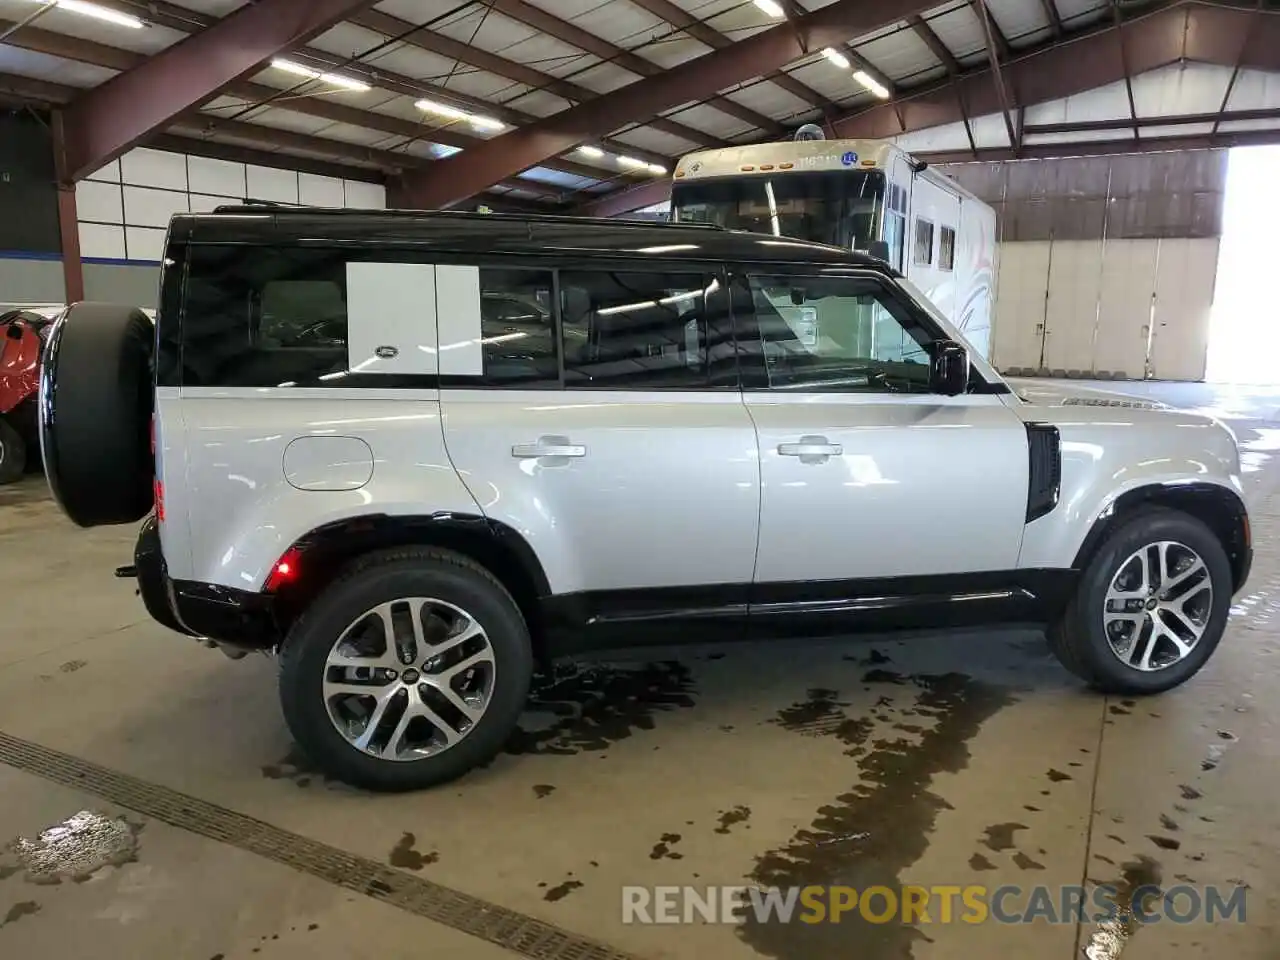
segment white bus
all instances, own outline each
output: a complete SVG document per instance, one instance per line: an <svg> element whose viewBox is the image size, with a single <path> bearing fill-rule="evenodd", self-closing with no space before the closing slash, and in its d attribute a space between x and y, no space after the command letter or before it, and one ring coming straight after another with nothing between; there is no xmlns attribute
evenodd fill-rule
<svg viewBox="0 0 1280 960"><path fill-rule="evenodd" d="M934 303L964 335L972 349L989 359L995 283L996 217L993 209L952 180L890 143L873 140L798 140L701 151L681 158L674 173L670 219L681 222L700 221L777 236L821 242L877 255L898 269Z"/></svg>

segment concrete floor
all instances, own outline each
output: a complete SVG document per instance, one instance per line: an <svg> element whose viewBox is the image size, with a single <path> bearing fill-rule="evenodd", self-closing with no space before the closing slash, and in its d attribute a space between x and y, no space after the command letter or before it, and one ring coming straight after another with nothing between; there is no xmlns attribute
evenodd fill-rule
<svg viewBox="0 0 1280 960"><path fill-rule="evenodd" d="M34 481L0 490L0 839L33 838L84 810L105 816L94 836L105 854L55 885L17 870L16 848L0 855L0 958L374 958L779 958L783 960L1082 956L1142 958L1274 957L1280 823L1272 807L1280 782L1280 687L1274 617L1280 608L1279 392L1105 384L1215 410L1233 424L1244 447L1258 558L1221 649L1201 675L1177 692L1142 701L1108 700L1085 691L1050 659L1039 636L1022 634L809 643L779 650L765 645L694 649L566 672L541 690L511 753L449 788L408 796L369 796L322 779L295 753L277 710L272 662L260 657L235 663L151 624L129 585L110 576L131 555L130 529L75 530ZM621 921L622 885L792 884L1059 885L1132 881L1248 887L1246 923L1149 924L1114 946L1092 923L873 925L849 915L842 924L631 926Z"/></svg>

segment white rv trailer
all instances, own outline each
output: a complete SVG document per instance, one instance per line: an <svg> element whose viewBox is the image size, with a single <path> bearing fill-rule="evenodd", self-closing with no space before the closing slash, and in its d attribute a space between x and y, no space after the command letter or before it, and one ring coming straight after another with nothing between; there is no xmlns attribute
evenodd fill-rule
<svg viewBox="0 0 1280 960"><path fill-rule="evenodd" d="M959 328L974 351L990 358L995 277L996 217L993 209L954 181L886 141L803 139L703 151L682 157L674 173L671 207L673 221L701 221L761 233L820 242L880 254L911 281Z"/></svg>

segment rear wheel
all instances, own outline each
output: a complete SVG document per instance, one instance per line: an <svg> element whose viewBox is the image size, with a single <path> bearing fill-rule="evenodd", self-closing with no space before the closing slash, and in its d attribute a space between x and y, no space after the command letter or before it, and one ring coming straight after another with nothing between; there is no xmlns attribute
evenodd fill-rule
<svg viewBox="0 0 1280 960"><path fill-rule="evenodd" d="M291 629L281 658L280 695L286 721L296 740L323 770L346 783L377 790L411 790L447 782L494 758L512 732L526 699L532 670L531 644L525 621L511 596L487 571L457 553L425 548L403 548L363 557L322 594Z"/></svg>
<svg viewBox="0 0 1280 960"><path fill-rule="evenodd" d="M21 479L24 473L27 458L26 445L19 433L5 419L0 419L0 484L9 484Z"/></svg>
<svg viewBox="0 0 1280 960"><path fill-rule="evenodd" d="M1233 584L1229 560L1219 540L1203 523L1188 515L1162 508L1142 512L1119 528L1102 546L1082 575L1078 590L1061 618L1049 631L1050 645L1064 666L1101 691L1128 694L1156 693L1178 686L1199 671L1212 654L1225 630Z"/></svg>
<svg viewBox="0 0 1280 960"><path fill-rule="evenodd" d="M42 455L51 490L68 516L80 526L132 523L142 519L152 508L154 467L149 438L153 401L152 362L154 323L139 308L97 303L82 303L71 306L53 327L42 363L39 412Z"/></svg>

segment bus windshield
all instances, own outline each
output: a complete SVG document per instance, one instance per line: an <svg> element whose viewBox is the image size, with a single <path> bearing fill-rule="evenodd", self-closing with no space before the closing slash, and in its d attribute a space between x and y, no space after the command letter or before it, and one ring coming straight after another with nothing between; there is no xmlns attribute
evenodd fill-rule
<svg viewBox="0 0 1280 960"><path fill-rule="evenodd" d="M756 175L675 183L672 196L672 219L677 222L708 222L729 228L823 243L848 249L867 250L870 241L879 237L880 215L885 188L884 173L877 171L832 171L828 172L791 172L768 176Z"/></svg>

